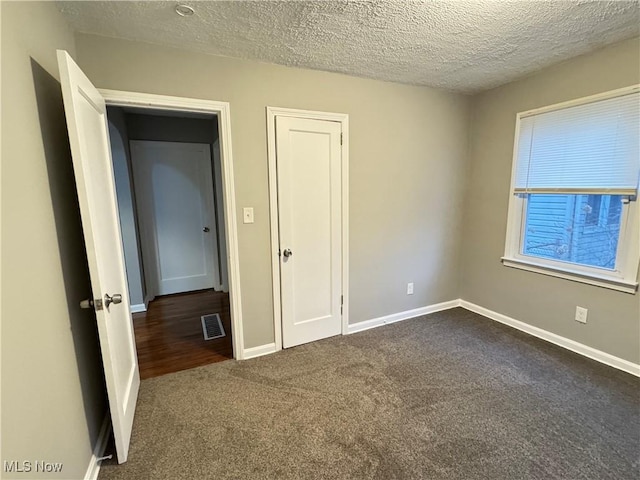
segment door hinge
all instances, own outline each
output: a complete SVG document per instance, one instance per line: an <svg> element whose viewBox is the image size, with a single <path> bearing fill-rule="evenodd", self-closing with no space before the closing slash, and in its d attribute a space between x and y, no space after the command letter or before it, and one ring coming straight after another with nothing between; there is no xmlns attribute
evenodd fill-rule
<svg viewBox="0 0 640 480"><path fill-rule="evenodd" d="M345 296L341 295L341 316L343 313L343 303L344 297Z"/></svg>
<svg viewBox="0 0 640 480"><path fill-rule="evenodd" d="M341 131L340 138L340 145L343 145L343 134Z"/></svg>

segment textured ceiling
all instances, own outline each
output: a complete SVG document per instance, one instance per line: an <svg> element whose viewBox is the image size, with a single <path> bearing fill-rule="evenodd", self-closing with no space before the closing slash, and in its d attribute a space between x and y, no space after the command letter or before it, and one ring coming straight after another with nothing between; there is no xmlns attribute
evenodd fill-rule
<svg viewBox="0 0 640 480"><path fill-rule="evenodd" d="M60 9L77 31L142 41L212 54L328 71L397 82L438 87L470 93L498 86L549 65L617 41L640 35L640 3L636 1L501 1L497 0L455 1L322 1L219 1L201 2L183 1L196 9L193 17L179 17L174 10L176 2L119 2L85 1L58 2Z"/></svg>

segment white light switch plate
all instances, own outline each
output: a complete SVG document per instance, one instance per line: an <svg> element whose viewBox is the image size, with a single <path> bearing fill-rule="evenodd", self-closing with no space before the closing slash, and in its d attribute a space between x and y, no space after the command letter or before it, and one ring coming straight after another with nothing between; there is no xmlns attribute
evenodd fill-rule
<svg viewBox="0 0 640 480"><path fill-rule="evenodd" d="M254 209L251 207L244 207L243 210L243 223L247 224L251 224L254 223Z"/></svg>
<svg viewBox="0 0 640 480"><path fill-rule="evenodd" d="M585 307L576 306L576 309L575 320L581 323L587 324L587 319L588 309L584 308Z"/></svg>

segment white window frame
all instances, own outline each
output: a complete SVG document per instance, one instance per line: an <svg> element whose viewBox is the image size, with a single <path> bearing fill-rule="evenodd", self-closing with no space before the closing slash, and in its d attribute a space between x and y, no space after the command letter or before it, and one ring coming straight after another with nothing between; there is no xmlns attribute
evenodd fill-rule
<svg viewBox="0 0 640 480"><path fill-rule="evenodd" d="M505 250L502 262L505 266L603 287L634 294L638 289L638 269L640 258L640 209L637 195L622 203L621 222L615 268L613 270L588 266L522 254L522 245L524 240L525 216L527 209L528 194L515 193L516 174L518 158L518 146L521 118L569 107L580 105L640 91L640 85L633 86L523 112L517 113L513 156ZM594 191L593 193L607 194L606 192ZM567 191L562 193L572 194Z"/></svg>
<svg viewBox="0 0 640 480"><path fill-rule="evenodd" d="M586 224L584 227L584 232L589 233L597 231L597 229L602 228L607 228L609 225L609 214L611 207L610 199L609 199L603 194L599 201L600 201L599 208L598 217L595 224ZM623 211L621 208L620 215L620 223L624 222ZM622 202L625 202L624 198Z"/></svg>

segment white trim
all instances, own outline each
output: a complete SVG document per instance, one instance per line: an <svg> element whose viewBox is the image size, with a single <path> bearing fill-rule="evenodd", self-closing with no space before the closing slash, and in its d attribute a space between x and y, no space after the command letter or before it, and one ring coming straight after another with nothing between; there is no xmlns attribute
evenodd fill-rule
<svg viewBox="0 0 640 480"><path fill-rule="evenodd" d="M551 187L547 188L539 187L532 188L526 187L514 187L514 194L559 194L582 195L598 194L603 195L609 195L636 196L638 192L636 188L631 189L619 188L567 188Z"/></svg>
<svg viewBox="0 0 640 480"><path fill-rule="evenodd" d="M267 135L268 143L267 147L268 163L269 199L270 227L271 255L272 291L274 326L274 344L276 350L282 350L282 333L281 320L282 316L281 305L281 294L279 268L280 263L279 252L279 230L277 196L277 180L276 157L275 126L275 114L271 114L270 107L267 107Z"/></svg>
<svg viewBox="0 0 640 480"><path fill-rule="evenodd" d="M282 349L282 317L280 275L280 260L278 255L279 241L278 209L277 198L277 176L276 161L275 120L276 116L282 116L331 121L340 123L342 136L341 152L342 208L342 291L342 335L348 334L349 324L349 161L349 118L348 114L284 108L267 106L266 110L267 120L269 195L270 229L271 249L273 312L274 318L274 343L276 351Z"/></svg>
<svg viewBox="0 0 640 480"><path fill-rule="evenodd" d="M638 286L638 282L629 282L619 279L604 276L600 276L592 273L585 273L578 271L573 271L569 268L558 269L545 265L541 263L531 262L515 258L506 258L502 257L502 262L505 266L542 274L596 286L633 294L637 291Z"/></svg>
<svg viewBox="0 0 640 480"><path fill-rule="evenodd" d="M245 360L262 356L274 353L278 350L275 343L267 344L255 347L248 348L244 350L243 355L243 359Z"/></svg>
<svg viewBox="0 0 640 480"><path fill-rule="evenodd" d="M355 333L382 326L453 308L460 307L516 329L606 365L640 377L640 365L623 359L572 340L493 311L462 299L457 299L432 305L359 322L348 326L348 334Z"/></svg>
<svg viewBox="0 0 640 480"><path fill-rule="evenodd" d="M145 304L144 303L140 304L130 305L130 310L132 314L135 313L146 312L147 310L147 308Z"/></svg>
<svg viewBox="0 0 640 480"><path fill-rule="evenodd" d="M640 365L620 358L572 340L517 320L502 314L493 311L464 300L460 300L460 306L468 310L488 318L509 326L579 354L604 364L631 374L640 377Z"/></svg>
<svg viewBox="0 0 640 480"><path fill-rule="evenodd" d="M226 102L168 96L131 92L99 89L107 105L188 112L196 112L214 114L218 116L219 130L220 154L222 165L225 214L225 230L227 246L227 257L229 276L230 301L234 358L240 360L244 358L243 326L240 281L239 250L237 232L237 226L231 133L230 104Z"/></svg>
<svg viewBox="0 0 640 480"><path fill-rule="evenodd" d="M608 99L640 92L640 84L637 84L626 87L596 94L571 100L518 113L518 118L523 118L544 113L572 107L604 100Z"/></svg>
<svg viewBox="0 0 640 480"><path fill-rule="evenodd" d="M98 459L103 456L111 433L111 420L109 414L107 413L102 423L100 431L88 466L84 478L86 480L97 480L100 469L100 462Z"/></svg>
<svg viewBox="0 0 640 480"><path fill-rule="evenodd" d="M394 323L441 311L446 310L460 306L460 299L456 299L431 305L372 319L349 325L347 333L351 334Z"/></svg>
<svg viewBox="0 0 640 480"><path fill-rule="evenodd" d="M347 334L349 323L349 231L349 137L349 116L345 114L341 121L342 127L341 139L342 145L342 295L342 335Z"/></svg>

